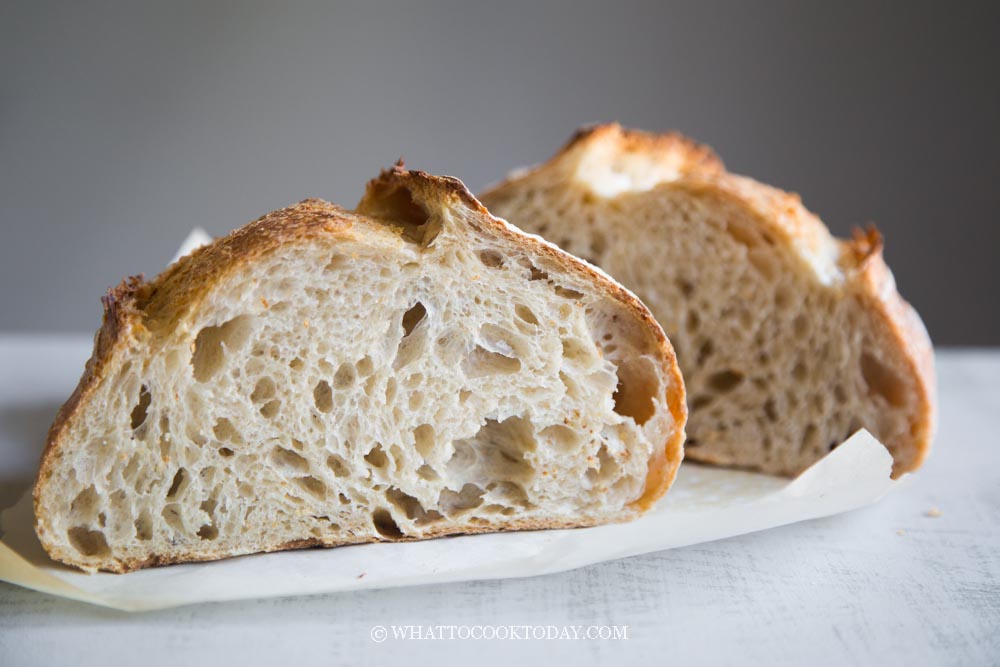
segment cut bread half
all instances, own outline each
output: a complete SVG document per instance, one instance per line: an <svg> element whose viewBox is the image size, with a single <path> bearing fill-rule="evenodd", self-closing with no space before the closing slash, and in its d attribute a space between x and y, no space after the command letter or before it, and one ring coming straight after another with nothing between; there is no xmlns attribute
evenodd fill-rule
<svg viewBox="0 0 1000 667"><path fill-rule="evenodd" d="M371 182L355 212L315 199L272 213L184 257L151 282L131 278L105 297L105 317L83 377L50 431L34 492L37 536L52 558L88 570L122 572L152 565L213 559L264 551L507 530L574 527L635 518L667 490L681 460L686 415L683 385L671 346L647 309L621 286L584 263L492 217L459 181L395 167Z"/></svg>
<svg viewBox="0 0 1000 667"><path fill-rule="evenodd" d="M674 344L685 380L691 408L686 451L690 459L791 476L805 469L859 428L866 428L887 445L894 458L894 475L917 469L928 453L935 427L934 375L931 343L917 314L898 294L891 274L882 258L882 240L874 228L846 242L833 238L825 226L802 206L799 197L726 172L711 150L676 134L656 135L605 125L582 129L548 164L515 173L481 197L492 212L601 267L634 292L650 307Z"/></svg>

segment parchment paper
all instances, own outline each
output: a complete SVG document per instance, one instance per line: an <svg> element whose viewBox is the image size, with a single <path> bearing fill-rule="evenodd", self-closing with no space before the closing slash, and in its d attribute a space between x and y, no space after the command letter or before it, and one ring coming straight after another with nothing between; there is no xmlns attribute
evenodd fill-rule
<svg viewBox="0 0 1000 667"><path fill-rule="evenodd" d="M410 543L384 543L245 556L211 563L182 564L119 575L101 573L90 575L49 560L33 532L34 517L30 492L0 516L0 580L59 596L128 611L152 610L212 601L277 597L450 582L532 576L569 570L595 563L706 542L843 512L871 504L907 480L890 480L892 459L885 447L863 429L794 480L683 463L674 486L655 508L634 522L582 529L541 531L453 537ZM195 230L181 247L175 259L212 240L202 230Z"/></svg>
<svg viewBox="0 0 1000 667"><path fill-rule="evenodd" d="M460 581L533 576L569 570L594 563L716 540L800 521L840 513L871 504L906 480L890 480L892 460L887 450L863 429L793 481L755 474L683 463L675 485L655 508L635 522L593 528L464 536L409 543L385 543L247 556L209 563L183 564L120 575L101 573L89 575L49 560L35 536L30 493L0 516L4 537L0 545L0 579L43 592L127 611L159 609L203 602L287 596Z"/></svg>

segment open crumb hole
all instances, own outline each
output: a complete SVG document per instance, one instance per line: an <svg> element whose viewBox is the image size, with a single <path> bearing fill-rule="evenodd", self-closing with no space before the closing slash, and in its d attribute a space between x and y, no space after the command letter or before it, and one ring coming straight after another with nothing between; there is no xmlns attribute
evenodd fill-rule
<svg viewBox="0 0 1000 667"><path fill-rule="evenodd" d="M364 459L368 464L377 469L383 469L387 467L388 463L388 457L380 444L376 444L364 457Z"/></svg>
<svg viewBox="0 0 1000 667"><path fill-rule="evenodd" d="M483 265L490 268L499 268L503 266L503 259L499 252L492 250L483 250L479 252L479 258Z"/></svg>
<svg viewBox="0 0 1000 667"><path fill-rule="evenodd" d="M249 339L253 331L254 317L245 315L237 317L217 326L203 328L196 337L191 361L194 378L200 382L206 382L216 375L226 363L226 353L236 350L244 345Z"/></svg>
<svg viewBox="0 0 1000 667"><path fill-rule="evenodd" d="M426 315L426 309L422 303L417 302L405 312L402 318L402 325L405 336L409 336Z"/></svg>
<svg viewBox="0 0 1000 667"><path fill-rule="evenodd" d="M883 398L890 405L898 407L904 405L906 400L906 387L900 376L868 351L861 354L860 364L864 381L872 393Z"/></svg>
<svg viewBox="0 0 1000 667"><path fill-rule="evenodd" d="M110 552L105 536L100 530L93 530L85 526L77 526L68 530L68 537L71 544L81 555L89 557L100 556L104 556Z"/></svg>
<svg viewBox="0 0 1000 667"><path fill-rule="evenodd" d="M422 424L414 430L414 437L415 447L419 454L427 461L433 451L435 443L435 430L430 424Z"/></svg>
<svg viewBox="0 0 1000 667"><path fill-rule="evenodd" d="M213 433L216 439L220 441L232 443L239 443L242 441L240 434L232 423L230 419L223 417L218 419L213 427Z"/></svg>
<svg viewBox="0 0 1000 667"><path fill-rule="evenodd" d="M380 216L390 225L400 230L404 239L425 247L431 245L441 231L440 221L433 220L426 208L414 198L410 190L404 187L377 185L381 190L373 193L368 203L376 210L372 212Z"/></svg>
<svg viewBox="0 0 1000 667"><path fill-rule="evenodd" d="M727 369L710 375L708 379L708 386L714 391L718 393L725 393L730 391L739 385L744 380L744 375L736 371Z"/></svg>
<svg viewBox="0 0 1000 667"><path fill-rule="evenodd" d="M315 477L311 476L303 476L295 479L294 483L310 495L319 500L325 499L327 492L327 487L322 481Z"/></svg>
<svg viewBox="0 0 1000 667"><path fill-rule="evenodd" d="M332 388L326 380L321 380L314 388L313 392L314 402L318 410L325 413L329 413L333 409Z"/></svg>
<svg viewBox="0 0 1000 667"><path fill-rule="evenodd" d="M551 444L556 451L563 453L571 453L577 451L581 444L581 438L574 430L566 426L560 424L556 424L546 427L541 431L540 436Z"/></svg>
<svg viewBox="0 0 1000 667"><path fill-rule="evenodd" d="M140 389L139 398L137 404L133 409L130 416L132 430L136 430L145 423L148 409L151 403L151 393L146 385L142 385Z"/></svg>
<svg viewBox="0 0 1000 667"><path fill-rule="evenodd" d="M539 321L533 311L528 307L522 304L517 304L515 307L515 315L524 322L530 325L538 325Z"/></svg>
<svg viewBox="0 0 1000 667"><path fill-rule="evenodd" d="M272 449L271 459L278 467L284 470L294 472L307 472L309 468L308 460L297 453L289 449L279 446Z"/></svg>
<svg viewBox="0 0 1000 667"><path fill-rule="evenodd" d="M349 468L345 460L340 455L332 454L327 459L327 466L334 474L337 478L346 478L349 474Z"/></svg>
<svg viewBox="0 0 1000 667"><path fill-rule="evenodd" d="M654 399L660 392L660 382L649 360L642 358L628 360L619 366L617 373L618 381L617 388L613 395L615 412L621 415L633 418L638 425L643 425L655 414L655 404Z"/></svg>
<svg viewBox="0 0 1000 667"><path fill-rule="evenodd" d="M372 517L373 524L377 532L383 537L389 539L398 539L403 537L403 533L388 510L383 508L378 508L373 512Z"/></svg>
<svg viewBox="0 0 1000 667"><path fill-rule="evenodd" d="M344 390L352 386L356 379L356 370L353 364L343 363L338 369L333 378L333 387L338 390Z"/></svg>
<svg viewBox="0 0 1000 667"><path fill-rule="evenodd" d="M437 521L443 518L441 514L433 510L427 511L419 501L418 499L406 493L395 487L390 487L385 493L387 500L404 513L407 518L414 521L419 525L423 525Z"/></svg>
<svg viewBox="0 0 1000 667"><path fill-rule="evenodd" d="M168 499L172 499L180 495L186 488L189 480L187 478L187 472L185 468L179 468L176 472L171 484L167 492L166 497Z"/></svg>
<svg viewBox="0 0 1000 667"><path fill-rule="evenodd" d="M210 524L206 524L201 526L197 532L198 537L204 540L213 540L217 538L219 533L218 528Z"/></svg>
<svg viewBox="0 0 1000 667"><path fill-rule="evenodd" d="M440 492L438 505L447 516L455 516L472 510L482 505L483 501L484 490L474 484L466 483L459 492L455 492L449 489L444 489Z"/></svg>
<svg viewBox="0 0 1000 667"><path fill-rule="evenodd" d="M139 517L134 521L134 526L137 539L144 541L148 541L153 537L152 520L148 510L145 509L140 512Z"/></svg>

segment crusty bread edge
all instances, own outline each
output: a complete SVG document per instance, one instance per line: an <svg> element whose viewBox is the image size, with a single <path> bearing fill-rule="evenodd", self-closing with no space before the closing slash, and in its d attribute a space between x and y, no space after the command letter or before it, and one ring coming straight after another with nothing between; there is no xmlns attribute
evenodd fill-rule
<svg viewBox="0 0 1000 667"><path fill-rule="evenodd" d="M612 144L614 153L643 152L652 158L679 164L678 179L662 185L668 187L688 188L693 193L709 193L731 200L752 210L762 226L795 242L796 247L805 252L819 253L826 242L836 243L840 253L840 267L848 284L871 311L881 329L902 353L910 381L916 389L921 406L911 420L912 456L897 457L893 470L894 477L916 470L928 457L937 425L936 379L932 344L925 326L916 311L900 295L884 258L882 237L873 227L866 233L856 233L853 239L843 240L832 236L825 224L803 206L799 196L728 172L712 149L676 132L657 134L624 128L615 123L584 126L548 161L532 168L515 170L504 180L479 195L484 202L504 197L506 189L518 187L527 180L541 181L562 170L575 159L574 155L598 142ZM692 460L717 463L693 447L685 453Z"/></svg>
<svg viewBox="0 0 1000 667"><path fill-rule="evenodd" d="M178 318L176 313L167 310L188 311L197 305L213 284L230 272L278 246L326 234L351 235L352 214L322 200L310 199L269 214L182 258L148 283L140 275L125 280L102 298L104 312L102 326L96 334L92 355L74 392L60 409L50 429L33 490L36 535L52 559L80 567L80 561L45 538L46 517L41 515L41 496L63 444L63 438L117 356L127 348L131 339L148 335L147 326L162 326ZM683 457L684 428L687 412L683 381L672 346L648 309L631 293L608 276L536 236L530 235L491 215L459 179L406 170L401 163L369 182L366 198L379 187L408 187L446 207L456 199L482 215L495 232L552 259L564 268L593 280L635 315L652 334L664 358L666 402L675 424L670 437L652 456L643 492L618 520L625 520L648 509L665 493L673 481ZM221 550L204 556L155 554L145 559L109 560L98 568L104 571L122 573L155 565L221 559L232 555ZM485 532L582 527L600 522L596 520L511 521L502 526L433 531L427 537ZM263 548L255 552L382 541L375 537L356 541L326 542L313 538Z"/></svg>
<svg viewBox="0 0 1000 667"><path fill-rule="evenodd" d="M917 388L922 408L910 427L915 446L913 458L893 467L894 477L917 470L929 455L937 427L937 386L933 346L925 325L917 312L896 290L894 279L884 259L883 253L884 243L881 235L873 225L864 233L857 229L853 240L844 242L855 258L858 268L855 279L861 298L867 301L889 338L901 346L910 376Z"/></svg>

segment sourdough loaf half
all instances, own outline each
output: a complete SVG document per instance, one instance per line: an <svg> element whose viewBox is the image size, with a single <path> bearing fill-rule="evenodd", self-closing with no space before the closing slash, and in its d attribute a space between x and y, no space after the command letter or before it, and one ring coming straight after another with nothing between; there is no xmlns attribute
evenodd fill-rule
<svg viewBox="0 0 1000 667"><path fill-rule="evenodd" d="M683 385L671 346L647 309L621 286L577 259L492 217L459 181L395 167L371 182L355 212L315 199L272 213L183 258L151 282L130 279L106 295L104 322L82 379L51 428L34 491L37 535L52 558L84 569L122 572L147 566L285 549L507 530L584 526L636 517L667 490L681 460L686 415Z"/></svg>
<svg viewBox="0 0 1000 667"><path fill-rule="evenodd" d="M727 172L711 150L676 134L656 135L605 125L582 129L555 157L540 167L518 172L480 197L492 212L601 267L634 292L650 307L675 346L691 402L686 453L691 459L788 475L802 471L862 426L886 443L894 458L895 475L918 468L928 452L935 427L934 373L930 340L917 314L898 294L891 274L882 258L882 240L874 228L845 242L832 237L821 221L804 209L798 197Z"/></svg>

